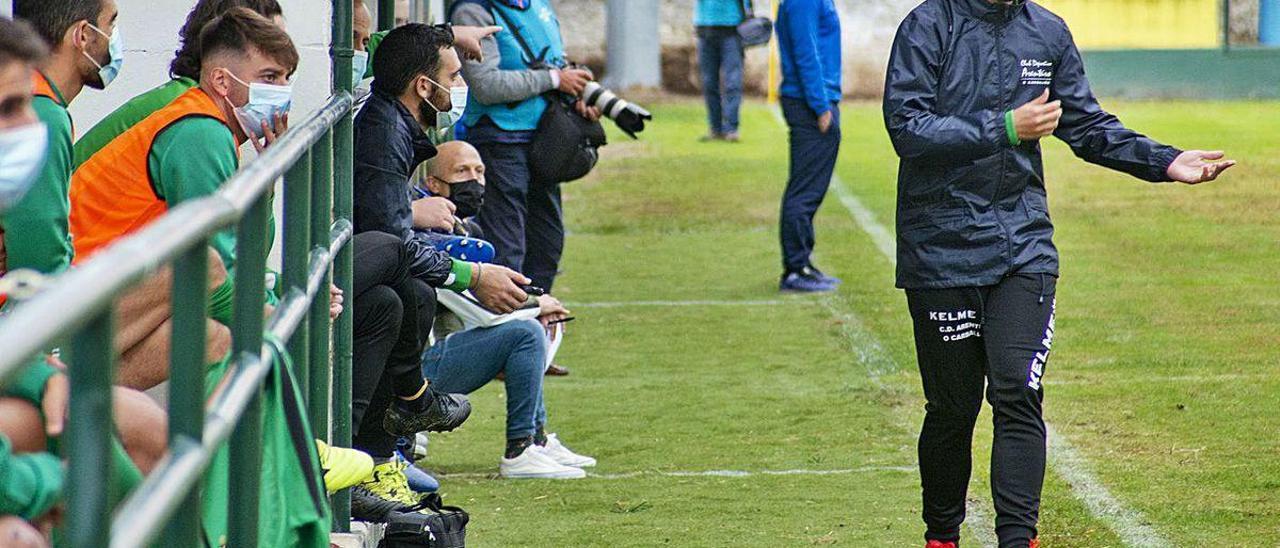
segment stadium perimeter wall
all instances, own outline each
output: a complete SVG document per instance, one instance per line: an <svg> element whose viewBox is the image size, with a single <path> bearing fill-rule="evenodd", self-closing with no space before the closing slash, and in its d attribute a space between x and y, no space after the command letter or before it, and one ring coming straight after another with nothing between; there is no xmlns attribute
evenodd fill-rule
<svg viewBox="0 0 1280 548"><path fill-rule="evenodd" d="M1104 98L1155 98L1216 99L1280 99L1280 48L1237 48L1225 53L1222 49L1200 50L1125 50L1084 52L1086 69L1096 94Z"/></svg>
<svg viewBox="0 0 1280 548"><path fill-rule="evenodd" d="M1217 99L1280 98L1280 50L1269 51L1250 46L1238 47L1225 54L1216 48L1221 30L1214 0L1086 0L1044 0L1044 4L1068 18L1084 52L1087 70L1100 97ZM879 99L889 50L897 25L921 0L835 0L842 17L844 58L844 90L850 98ZM694 0L662 0L660 38L662 45L663 88L671 92L687 94L700 93L692 15ZM572 57L603 70L605 54L605 0L553 0L560 15L568 51ZM1254 44L1257 40L1257 0L1231 0L1231 41L1236 44ZM768 58L764 47L748 51L745 83L749 93L764 95ZM754 0L759 12L771 12L776 0ZM1116 49L1139 44L1155 49ZM1139 27L1144 32L1126 32L1121 29ZM1108 12L1099 20L1099 10Z"/></svg>

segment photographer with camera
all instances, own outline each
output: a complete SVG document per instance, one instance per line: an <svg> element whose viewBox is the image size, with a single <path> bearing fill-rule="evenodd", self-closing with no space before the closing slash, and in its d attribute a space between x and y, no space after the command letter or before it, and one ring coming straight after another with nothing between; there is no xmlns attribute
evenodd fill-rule
<svg viewBox="0 0 1280 548"><path fill-rule="evenodd" d="M461 0L453 4L450 20L455 25L481 26L500 25L504 30L481 41L483 61L463 60L463 75L472 87L460 132L465 140L475 146L488 169L485 196L477 221L496 251L495 262L528 275L536 286L551 290L559 265L564 239L559 181L536 177L530 165L532 145L538 124L551 102L546 93L557 90L566 96L580 97L593 76L589 70L570 65L565 59L558 21L550 0ZM571 108L588 121L598 120L601 112L578 99ZM538 52L538 58L534 59L525 51Z"/></svg>

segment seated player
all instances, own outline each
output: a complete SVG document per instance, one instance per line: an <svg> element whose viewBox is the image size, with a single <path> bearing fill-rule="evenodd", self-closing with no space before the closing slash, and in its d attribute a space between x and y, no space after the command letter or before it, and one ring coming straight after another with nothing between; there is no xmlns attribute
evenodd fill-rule
<svg viewBox="0 0 1280 548"><path fill-rule="evenodd" d="M273 21L278 26L285 27L281 8L277 0L200 0L191 10L179 33L180 46L169 66L170 80L127 101L109 114L87 131L74 145L75 166L81 165L118 136L198 84L200 77L199 33L209 21L233 8L246 7Z"/></svg>
<svg viewBox="0 0 1280 548"><path fill-rule="evenodd" d="M82 164L73 176L71 194L71 223L78 262L84 261L106 245L146 225L180 202L214 193L239 167L238 144L251 139L259 149L274 140L276 132L284 129L283 117L290 100L287 78L297 65L297 54L288 35L270 21L247 8L236 8L208 23L202 34L201 82L123 133ZM162 360L122 361L120 378L133 379L140 388L149 388L168 378ZM150 291L140 287L135 293L145 292L138 309L153 313L163 322L167 282L161 281ZM211 243L221 261L210 261L230 269L234 266L234 236L229 230L214 237ZM216 279L210 281L216 292L212 300L229 304L230 284ZM156 348L139 350L156 356ZM229 311L229 306L214 307Z"/></svg>

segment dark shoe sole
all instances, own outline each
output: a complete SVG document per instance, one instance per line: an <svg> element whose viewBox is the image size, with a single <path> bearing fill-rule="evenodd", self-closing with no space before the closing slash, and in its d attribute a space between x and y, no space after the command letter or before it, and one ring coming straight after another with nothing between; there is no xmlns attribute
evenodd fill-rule
<svg viewBox="0 0 1280 548"><path fill-rule="evenodd" d="M830 287L830 288L806 290L807 289L781 288L779 289L779 293L784 294L788 294L799 295L808 294L829 293L837 291L838 287Z"/></svg>

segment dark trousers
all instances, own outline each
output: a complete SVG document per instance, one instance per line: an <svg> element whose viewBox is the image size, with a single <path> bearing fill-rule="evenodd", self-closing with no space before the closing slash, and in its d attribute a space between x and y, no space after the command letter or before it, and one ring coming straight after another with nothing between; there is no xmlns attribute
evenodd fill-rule
<svg viewBox="0 0 1280 548"><path fill-rule="evenodd" d="M1008 276L994 286L945 289L906 290L914 327L917 356L927 405L918 448L923 494L923 518L927 526L926 539L956 540L965 515L966 490L970 479L972 438L986 383L986 398L993 410L994 437L991 461L991 485L996 514L996 531L1001 547L1026 547L1035 534L1045 467L1046 433L1041 406L1043 397L1042 378L1053 338L1056 278L1049 275L1032 274Z"/></svg>
<svg viewBox="0 0 1280 548"><path fill-rule="evenodd" d="M484 200L477 220L487 239L496 247L495 262L529 276L535 286L551 291L557 273L564 245L564 233L560 187L558 183L535 181L529 170L529 144L483 143L476 146L486 167L486 187Z"/></svg>
<svg viewBox="0 0 1280 548"><path fill-rule="evenodd" d="M710 132L722 135L737 132L739 124L739 112L743 94L743 80L744 50L735 26L702 26L697 28L697 47L703 94L707 109Z"/></svg>
<svg viewBox="0 0 1280 548"><path fill-rule="evenodd" d="M410 260L407 249L398 237L379 232L365 232L355 236L353 243L353 331L352 414L353 446L377 457L390 457L395 448L395 438L382 429L383 416L396 397L416 395L426 382L420 370L421 356L434 319L435 292L422 281L409 276Z"/></svg>
<svg viewBox="0 0 1280 548"><path fill-rule="evenodd" d="M782 201L780 219L780 235L784 272L796 272L809 265L815 242L813 219L829 187L841 140L839 106L832 103L833 123L825 134L818 130L817 116L804 100L782 97L781 102L784 117L789 128L790 160L788 181Z"/></svg>

